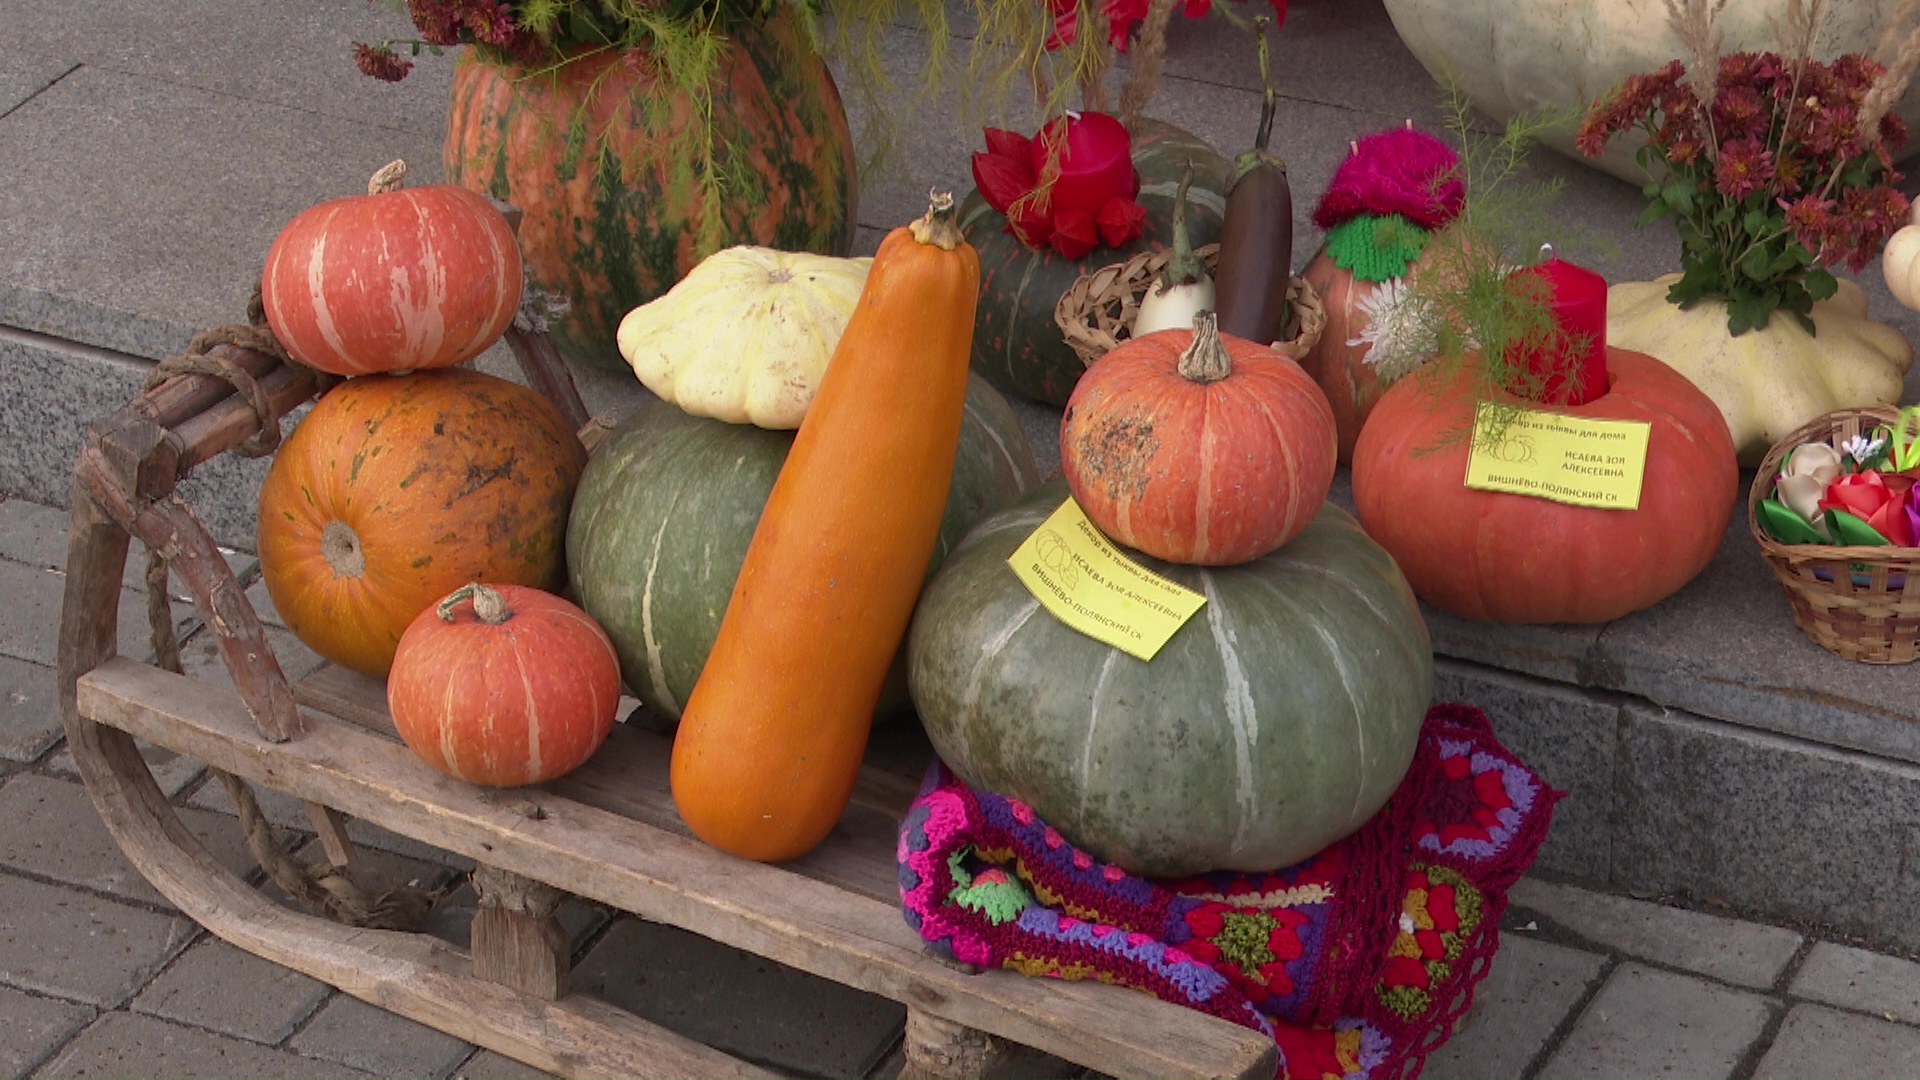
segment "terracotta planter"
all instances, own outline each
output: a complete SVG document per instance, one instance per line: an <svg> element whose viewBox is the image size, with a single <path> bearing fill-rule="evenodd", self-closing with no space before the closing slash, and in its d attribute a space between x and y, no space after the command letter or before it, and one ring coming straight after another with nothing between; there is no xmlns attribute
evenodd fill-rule
<svg viewBox="0 0 1920 1080"><path fill-rule="evenodd" d="M703 182L683 134L694 116L694 104L683 92L649 103L645 93L655 77L648 60L611 49L579 55L550 72L534 73L489 62L465 49L455 68L443 160L447 179L515 205L524 212L519 237L534 285L567 296L573 310L552 332L557 345L575 363L623 370L614 337L620 319L632 308L665 292L708 253L736 243L836 255L848 254L855 231L857 192L853 141L839 94L827 66L786 16L736 32L714 82L711 124L720 189Z"/></svg>

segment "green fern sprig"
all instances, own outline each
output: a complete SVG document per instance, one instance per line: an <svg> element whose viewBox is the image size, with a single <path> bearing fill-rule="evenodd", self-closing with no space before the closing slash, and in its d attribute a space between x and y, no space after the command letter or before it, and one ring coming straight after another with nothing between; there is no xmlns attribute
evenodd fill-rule
<svg viewBox="0 0 1920 1080"><path fill-rule="evenodd" d="M1524 176L1529 152L1544 132L1570 122L1572 112L1542 110L1514 116L1496 136L1476 127L1473 107L1454 79L1444 79L1442 107L1444 125L1456 144L1458 166L1440 182L1459 178L1465 185L1464 207L1454 222L1433 236L1421 257L1421 271L1406 284L1405 317L1431 359L1402 377L1428 381L1433 393L1463 376L1468 360L1478 356L1473 397L1494 403L1491 420L1479 430L1483 438L1498 439L1518 414L1540 398L1548 385L1565 379L1584 345L1557 322L1546 283L1530 275L1511 276L1516 268L1534 263L1543 242L1564 249L1575 239L1551 211L1562 185L1558 180L1534 181ZM1435 449L1474 434L1472 417L1443 433ZM1547 370L1531 370L1525 357L1536 354L1557 359Z"/></svg>

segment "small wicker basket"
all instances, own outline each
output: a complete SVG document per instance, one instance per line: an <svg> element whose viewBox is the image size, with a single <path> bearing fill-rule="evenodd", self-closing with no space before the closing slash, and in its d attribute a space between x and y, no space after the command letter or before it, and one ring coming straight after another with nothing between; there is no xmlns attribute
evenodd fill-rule
<svg viewBox="0 0 1920 1080"><path fill-rule="evenodd" d="M1127 260L1081 275L1056 304L1055 319L1066 340L1087 366L1126 339L1139 305L1173 253L1169 250L1136 253ZM1289 279L1287 296L1290 311L1284 339L1271 345L1280 353L1296 361L1303 360L1319 340L1327 324L1325 308L1317 293L1297 275ZM1211 274L1216 267L1219 245L1212 244L1193 249Z"/></svg>
<svg viewBox="0 0 1920 1080"><path fill-rule="evenodd" d="M1908 663L1920 658L1920 548L1778 543L1767 534L1758 522L1757 507L1770 493L1786 456L1803 442L1830 441L1837 446L1853 436L1870 434L1877 426L1894 424L1899 410L1890 407L1841 410L1811 421L1774 445L1760 465L1749 494L1748 524L1762 554L1787 595L1795 622L1813 642L1849 660L1878 664Z"/></svg>

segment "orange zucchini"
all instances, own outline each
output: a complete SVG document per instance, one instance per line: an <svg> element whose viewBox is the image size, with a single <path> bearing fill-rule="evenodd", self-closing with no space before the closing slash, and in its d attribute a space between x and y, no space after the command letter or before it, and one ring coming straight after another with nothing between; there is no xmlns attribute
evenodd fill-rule
<svg viewBox="0 0 1920 1080"><path fill-rule="evenodd" d="M979 259L957 230L950 196L937 196L926 217L887 235L874 259L863 292L826 369L754 534L711 652L680 721L672 753L671 788L681 816L698 837L717 848L750 859L777 861L799 857L825 839L850 798L883 681L904 634L933 553L960 434L979 276Z"/></svg>

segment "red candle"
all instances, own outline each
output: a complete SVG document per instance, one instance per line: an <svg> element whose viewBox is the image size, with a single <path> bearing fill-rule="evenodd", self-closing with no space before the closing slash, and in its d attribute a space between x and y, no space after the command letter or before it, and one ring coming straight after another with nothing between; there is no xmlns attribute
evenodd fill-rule
<svg viewBox="0 0 1920 1080"><path fill-rule="evenodd" d="M1553 318L1579 353L1571 359L1536 348L1526 351L1525 368L1543 388L1541 400L1548 404L1581 405L1605 394L1609 386L1606 361L1606 314L1607 284L1603 276L1556 257L1550 245L1543 245L1545 261L1518 271L1512 276L1530 275L1546 282Z"/></svg>
<svg viewBox="0 0 1920 1080"><path fill-rule="evenodd" d="M1131 156L1130 139L1125 127L1115 118L1105 113L1068 111L1065 115L1049 122L1032 141L1031 158L1035 176L1043 184L1048 178L1049 143L1057 139L1059 125L1065 124L1065 135L1059 159L1059 172L1051 190L1050 205L1055 208L1078 208L1098 213L1112 197L1133 198L1139 187Z"/></svg>

